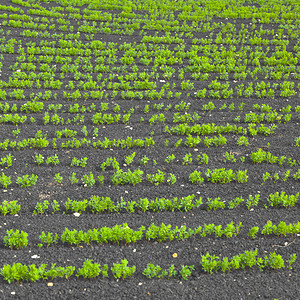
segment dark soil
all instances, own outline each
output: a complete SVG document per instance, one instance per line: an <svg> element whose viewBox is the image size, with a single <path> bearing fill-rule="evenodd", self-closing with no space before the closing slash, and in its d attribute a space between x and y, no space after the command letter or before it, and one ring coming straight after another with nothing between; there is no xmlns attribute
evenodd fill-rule
<svg viewBox="0 0 300 300"><path fill-rule="evenodd" d="M299 277L300 273L300 259L295 262L291 271L287 267L279 270L266 269L261 272L257 267L222 273L206 274L200 266L201 256L207 253L231 257L244 251L257 249L260 257L275 251L287 261L292 253L299 255L299 237L282 237L258 235L254 240L247 235L250 227L259 226L260 230L269 219L275 224L281 222L294 223L299 221L299 204L292 208L264 208L270 193L285 191L287 195L299 193L299 182L291 177L286 181L281 180L288 169L294 175L300 166L261 164L255 165L250 159L250 154L260 148L279 157L283 155L300 163L300 153L294 142L300 131L298 114L292 109L292 120L285 124L278 124L273 135L249 137L249 147L237 147L238 135L226 134L227 144L222 147L204 147L203 140L196 149L183 146L187 136L170 135L164 131L166 125L173 127L172 119L175 112L174 106L182 101L191 103L188 113L202 116L198 123L214 123L218 125L234 124L247 127L245 123L235 123L234 118L239 115L243 116L251 111L253 103L268 104L278 111L289 104L293 108L299 104L298 95L286 99L277 94L274 99L244 98L198 100L181 90L178 70L188 64L188 59L184 59L184 65L175 65L175 77L168 81L177 85L173 92L182 92L180 99L142 100L124 100L119 96L112 102L108 97L109 109L106 113L113 113L114 103L120 104L122 114L133 107L135 111L128 124L93 125L91 119L94 112L86 112L84 124L56 125L43 123L44 114L49 104L63 103L65 112L57 113L66 120L76 115L68 113L68 106L76 102L63 98L63 91L55 91L59 97L45 101L45 108L41 113L29 115L25 124L19 125L20 133L17 140L33 137L39 129L46 135L51 144L45 149L6 150L0 153L2 158L10 152L14 157L13 166L0 171L12 177L13 183L6 189L0 189L1 201L19 200L21 211L17 216L0 216L0 266L19 262L27 265L40 264L81 267L86 258L109 266L126 258L130 266L135 265L137 270L132 278L121 280L115 279L109 270L109 278L82 279L73 275L69 280L63 279L8 284L0 275L0 299L296 299L300 299ZM60 242L47 248L38 248L39 235L43 232L60 233L66 228L86 231L90 229L126 223L133 229L162 223L180 227L182 225L193 228L206 224L225 225L232 222L244 224L240 234L233 238L195 237L184 240L158 243L144 239L134 244L116 244L69 246ZM157 197L173 198L192 195L203 198L204 203L201 207L185 212L151 212L91 214L88 210L77 217L65 211L63 204L67 199L82 200L94 195L110 197L114 201L119 201L122 196L125 201L147 198L153 200ZM98 139L124 139L128 136L139 138L153 137L155 144L154 148L112 149L97 149L85 146L77 149L53 148L52 143L56 131L66 128L77 131L77 140L85 137L81 130L85 124L89 133L86 139L91 139L94 127L99 127ZM129 185L114 186L111 181L112 169L103 172L99 166L109 157L115 157L125 172L124 158L136 151L133 164L128 167L132 170L140 168L144 171L143 181L135 186ZM248 170L248 182L243 184L233 182L228 184L212 184L206 180L200 187L189 182L189 174L196 169L204 173L208 169L223 168L237 170ZM173 263L179 270L182 265L194 265L195 269L188 280L182 280L180 276L169 279L147 279L142 273L149 262L167 269ZM206 199L219 197L226 202L241 196L245 198L260 193L260 205L249 211L244 204L237 208L212 211L207 210ZM3 244L3 239L8 229L19 229L28 233L29 245L21 250L11 250ZM92 188L85 187L81 184L72 185L69 179L73 171L79 179L85 174L93 172L94 176L104 175L105 180L102 186L97 182ZM175 185L165 183L154 187L146 178L146 174L154 174L159 169L167 173L174 173L178 179ZM61 204L62 210L54 214L50 211L42 215L33 215L36 203L46 200L50 202L55 199ZM123 36L95 34L94 38L109 42L140 42L141 38L138 34ZM8 68L16 62L17 53L4 55L1 80L7 81L13 72ZM17 177L26 174L38 174L38 183L34 186L22 189L16 183ZM56 166L44 164L38 166L32 157L39 153L46 157L57 154L61 162ZM9 124L0 124L1 143L6 139L16 140L11 131L17 127ZM24 47L31 39L20 37L21 28L16 29L2 25L4 32L11 30L10 38L21 40ZM26 89L24 100L8 100L10 105L16 103L18 107L27 101L31 93L45 92L44 89ZM166 123L150 125L148 119L156 113L165 113ZM195 86L191 93L207 86L218 74L211 73L208 81L193 81ZM73 157L88 157L88 162L85 168L70 166ZM265 171L271 174L279 172L280 179L276 182L268 181L262 185L262 175ZM173 104L169 112L152 110L153 104L163 102L165 106ZM199 165L196 159L202 152L209 156L209 165ZM225 152L235 153L236 163L223 163ZM217 108L211 112L205 112L200 108L212 100ZM243 81L245 86L264 80L263 73L255 81L250 77ZM76 103L89 106L94 102L99 110L99 101L82 99ZM182 166L183 156L192 153L193 163ZM235 111L218 110L224 104L235 103ZM170 165L165 162L165 158L172 153L177 157ZM162 72L158 72L157 91L162 87ZM149 159L148 165L142 166L139 162L146 154ZM64 179L60 185L53 178L59 172ZM179 138L183 139L181 146L175 149L174 144ZM264 28L277 28L278 24L264 24ZM286 50L292 52L295 41L291 41ZM232 88L241 82L234 83L231 73L229 79ZM246 25L249 20L236 20L237 29L243 21ZM72 80L70 74L63 81L63 86ZM151 108L147 116L143 111L146 104ZM191 39L186 39L186 49L192 46ZM242 102L246 103L241 113L237 107ZM70 21L77 33L78 22ZM36 123L29 123L30 115L36 119ZM6 0L2 4L17 6ZM200 33L193 36L200 38L206 35ZM221 18L214 18L212 22L220 22ZM245 163L239 160L245 155ZM82 42L87 42L83 33ZM295 88L300 81L288 79L295 81ZM164 146L167 138L170 145ZM6 89L7 94L14 89ZM53 282L53 286L48 286L48 282ZM143 65L136 63L141 70ZM56 78L61 79L58 71ZM41 4L49 8L50 4ZM177 45L170 45L170 50ZM151 73L152 63L148 68ZM141 116L146 120L141 123ZM153 159L158 165L153 165ZM34 260L33 255L39 256ZM191 79L187 72L187 79Z"/></svg>

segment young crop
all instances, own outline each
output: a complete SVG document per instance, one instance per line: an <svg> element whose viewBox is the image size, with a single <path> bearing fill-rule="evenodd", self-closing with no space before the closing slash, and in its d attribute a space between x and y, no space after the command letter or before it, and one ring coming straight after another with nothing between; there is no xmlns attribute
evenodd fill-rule
<svg viewBox="0 0 300 300"><path fill-rule="evenodd" d="M199 185L204 182L204 178L202 177L201 176L202 172L195 170L195 171L191 173L189 177L189 181L190 181L194 184L199 184Z"/></svg>
<svg viewBox="0 0 300 300"><path fill-rule="evenodd" d="M33 212L34 215L41 214L42 214L47 210L49 206L49 202L48 200L44 200L44 202L37 202L36 207L35 205L35 210Z"/></svg>
<svg viewBox="0 0 300 300"><path fill-rule="evenodd" d="M129 169L128 168L128 172L125 172L121 169L120 169L111 176L111 179L114 185L125 184L130 184L134 185L141 182L142 180L143 171L139 169L133 171L133 172Z"/></svg>
<svg viewBox="0 0 300 300"><path fill-rule="evenodd" d="M240 204L244 202L244 199L241 197L237 197L234 199L229 201L228 203L228 207L229 209L233 209L237 208Z"/></svg>
<svg viewBox="0 0 300 300"><path fill-rule="evenodd" d="M149 159L146 155L140 160L140 164L142 165L146 165L149 160Z"/></svg>
<svg viewBox="0 0 300 300"><path fill-rule="evenodd" d="M160 170L158 170L158 173L154 174L147 174L147 180L155 185L159 185L160 183L164 183L165 179L166 173L165 173Z"/></svg>
<svg viewBox="0 0 300 300"><path fill-rule="evenodd" d="M36 154L35 156L35 160L34 161L39 165L43 163L44 163L44 158L42 154Z"/></svg>
<svg viewBox="0 0 300 300"><path fill-rule="evenodd" d="M131 164L133 161L136 154L134 151L133 153L125 158L125 162L127 166Z"/></svg>
<svg viewBox="0 0 300 300"><path fill-rule="evenodd" d="M78 159L75 157L72 159L71 166L78 166L85 167L87 163L87 157L84 157L80 159Z"/></svg>
<svg viewBox="0 0 300 300"><path fill-rule="evenodd" d="M71 177L69 177L70 180L72 184L78 183L79 179L76 178L76 174L77 173L73 172Z"/></svg>
<svg viewBox="0 0 300 300"><path fill-rule="evenodd" d="M257 234L259 231L259 227L257 226L250 228L248 234L252 239L255 239Z"/></svg>
<svg viewBox="0 0 300 300"><path fill-rule="evenodd" d="M114 277L118 279L120 278L124 279L131 276L135 273L136 269L136 266L128 267L128 261L125 259L124 259L120 261L122 262L120 263L113 263L113 267L111 267L111 271L112 271Z"/></svg>
<svg viewBox="0 0 300 300"><path fill-rule="evenodd" d="M175 174L170 173L167 179L167 182L171 185L175 184L177 180Z"/></svg>
<svg viewBox="0 0 300 300"><path fill-rule="evenodd" d="M207 154L203 153L201 157L201 155L198 155L196 160L200 161L199 162L199 164L208 164L209 158L209 156Z"/></svg>
<svg viewBox="0 0 300 300"><path fill-rule="evenodd" d="M267 200L267 204L265 205L266 209L268 207L279 206L287 208L290 207L294 207L297 202L298 202L299 194L300 193L298 193L294 195L285 195L287 194L283 191L282 190L280 194L277 192L273 194L270 194L268 199Z"/></svg>
<svg viewBox="0 0 300 300"><path fill-rule="evenodd" d="M186 154L183 158L183 164L182 162L183 165L192 163L192 157L191 153Z"/></svg>
<svg viewBox="0 0 300 300"><path fill-rule="evenodd" d="M89 173L91 174L84 174L82 178L81 179L85 187L90 187L94 185L95 183L95 181L94 176L92 172Z"/></svg>
<svg viewBox="0 0 300 300"><path fill-rule="evenodd" d="M258 194L254 196L250 195L249 196L246 202L246 205L248 209L249 210L254 207L258 205L260 197L260 195Z"/></svg>
<svg viewBox="0 0 300 300"><path fill-rule="evenodd" d="M60 162L58 157L56 153L54 156L51 156L46 159L46 163L47 165L50 164L56 165L60 163L58 162Z"/></svg>
<svg viewBox="0 0 300 300"><path fill-rule="evenodd" d="M45 232L42 232L40 236L39 237L39 238L41 242L41 243L38 244L39 249L40 248L45 244L46 244L47 248L53 243L57 244L58 240L58 237L57 232L53 237L53 233L49 233L49 231L46 235Z"/></svg>
<svg viewBox="0 0 300 300"><path fill-rule="evenodd" d="M29 176L31 175L23 175L22 177L18 177L16 183L22 188L29 187L35 185L37 181L38 177L38 175L31 174L33 175Z"/></svg>
<svg viewBox="0 0 300 300"><path fill-rule="evenodd" d="M55 173L54 180L58 183L62 183L63 179L63 177L59 174L61 173L57 173L56 175Z"/></svg>
<svg viewBox="0 0 300 300"><path fill-rule="evenodd" d="M172 155L168 155L166 159L164 160L168 163L170 163L175 159L175 155L173 153Z"/></svg>
<svg viewBox="0 0 300 300"><path fill-rule="evenodd" d="M14 231L13 229L5 231L7 234L3 239L4 244L12 249L19 249L27 246L28 245L28 241L27 236L28 238L28 233L21 231L18 230Z"/></svg>
<svg viewBox="0 0 300 300"><path fill-rule="evenodd" d="M101 269L101 265L97 263L93 263L91 259L86 259L83 264L82 268L79 268L78 267L76 276L78 277L81 276L84 278L93 278L99 276L100 273L102 273L103 278L106 277L108 277L107 270L108 272L108 268L107 264L104 265L102 271Z"/></svg>
<svg viewBox="0 0 300 300"><path fill-rule="evenodd" d="M187 280L188 280L188 279L191 275L193 270L195 269L194 265L188 266L183 265L180 267L182 267L180 271L179 272L182 278L182 279Z"/></svg>
<svg viewBox="0 0 300 300"><path fill-rule="evenodd" d="M207 201L208 208L206 209L210 210L214 210L223 209L225 208L225 203L222 201L220 201L220 197L213 199L208 198Z"/></svg>
<svg viewBox="0 0 300 300"><path fill-rule="evenodd" d="M5 200L5 202L4 200L0 206L0 213L5 216L6 214L15 215L20 211L22 205L18 204L18 201L11 201L9 202Z"/></svg>
<svg viewBox="0 0 300 300"><path fill-rule="evenodd" d="M222 169L215 169L211 171L209 168L205 173L206 176L208 181L210 181L213 183L220 183L224 184L229 183L233 180L235 179L235 175L233 171L234 170L228 169L230 170L225 170L225 168L220 168Z"/></svg>
<svg viewBox="0 0 300 300"><path fill-rule="evenodd" d="M224 157L224 161L225 163L229 162L234 163L236 162L236 158L233 156L235 155L227 152L222 156Z"/></svg>
<svg viewBox="0 0 300 300"><path fill-rule="evenodd" d="M4 187L2 188L7 189L8 185L10 185L12 183L11 178L10 176L6 176L3 172L2 175L0 178L0 184Z"/></svg>

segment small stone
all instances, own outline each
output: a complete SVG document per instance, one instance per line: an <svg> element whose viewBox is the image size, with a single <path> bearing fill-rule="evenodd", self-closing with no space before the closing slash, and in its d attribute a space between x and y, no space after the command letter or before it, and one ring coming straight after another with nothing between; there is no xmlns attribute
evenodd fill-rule
<svg viewBox="0 0 300 300"><path fill-rule="evenodd" d="M17 293L13 291L13 292L10 293L13 295L15 295Z"/></svg>
<svg viewBox="0 0 300 300"><path fill-rule="evenodd" d="M141 286L143 283L141 282L137 285Z"/></svg>
<svg viewBox="0 0 300 300"><path fill-rule="evenodd" d="M33 255L33 256L30 257L34 259L40 258L41 257L37 255Z"/></svg>
<svg viewBox="0 0 300 300"><path fill-rule="evenodd" d="M51 283L50 281L47 285L48 287L52 287L53 285L52 281Z"/></svg>

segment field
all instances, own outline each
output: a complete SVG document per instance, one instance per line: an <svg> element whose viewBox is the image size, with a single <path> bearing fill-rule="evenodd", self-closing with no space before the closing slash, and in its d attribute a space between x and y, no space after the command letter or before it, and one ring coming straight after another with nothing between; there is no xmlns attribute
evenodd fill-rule
<svg viewBox="0 0 300 300"><path fill-rule="evenodd" d="M299 217L300 147L300 8L298 0L144 1L88 0L2 0L0 6L0 243L0 299L153 299L300 299L299 279L300 273L299 251L300 223Z"/></svg>

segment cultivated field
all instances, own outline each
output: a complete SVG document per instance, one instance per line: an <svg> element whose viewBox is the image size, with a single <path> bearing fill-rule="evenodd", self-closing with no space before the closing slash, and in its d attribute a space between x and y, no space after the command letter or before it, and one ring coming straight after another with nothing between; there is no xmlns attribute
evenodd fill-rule
<svg viewBox="0 0 300 300"><path fill-rule="evenodd" d="M2 0L0 6L0 249L0 299L134 299L300 299L299 277L300 273L299 251L300 223L299 215L300 157L300 8L298 0L220 0L159 1L77 0Z"/></svg>

